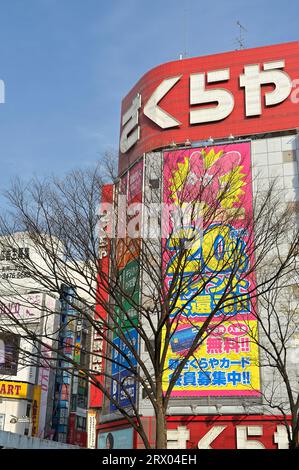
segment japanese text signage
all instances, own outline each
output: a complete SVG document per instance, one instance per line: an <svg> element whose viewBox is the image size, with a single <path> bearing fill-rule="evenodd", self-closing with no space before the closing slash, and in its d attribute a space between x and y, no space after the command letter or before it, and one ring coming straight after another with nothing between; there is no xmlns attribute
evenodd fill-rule
<svg viewBox="0 0 299 470"><path fill-rule="evenodd" d="M201 449L288 449L288 441L287 430L282 417L256 415L252 416L240 415L238 417L234 416L229 416L223 417L219 416L207 417L196 417L190 422L185 421L183 417L168 418L167 429L167 447L175 449L191 449L189 448Z"/></svg>
<svg viewBox="0 0 299 470"><path fill-rule="evenodd" d="M39 293L35 294L31 294L23 295L12 297L2 297L0 304L0 314L1 322L10 321L12 318L15 319L28 322L35 322L39 321L42 313L42 294Z"/></svg>
<svg viewBox="0 0 299 470"><path fill-rule="evenodd" d="M91 349L93 354L91 354L91 368L96 377L96 381L102 385L103 385L103 376L101 373L104 368L105 343L103 340L103 334L100 325L102 318L105 322L107 318L107 314L105 306L109 299L109 292L107 285L109 273L110 251L110 241L106 235L105 228L109 221L109 218L106 212L100 214L101 222L101 227L99 237L99 273L97 283L98 294L101 301L96 306L96 311L94 320L99 323L99 328L94 328ZM103 400L103 396L102 392L95 384L90 383L89 406L97 408L102 406ZM101 194L102 203L113 203L113 185L104 185L102 189L102 196Z"/></svg>
<svg viewBox="0 0 299 470"><path fill-rule="evenodd" d="M138 321L138 312L137 308L140 298L140 267L139 258L141 241L140 237L135 238L130 238L126 232L121 239L121 232L118 231L119 237L117 241L117 263L119 270L119 281L121 289L116 296L115 315L120 331L125 335L123 339L117 331L113 339L114 348L112 351L112 368L111 395L121 407L129 407L136 403L137 397L137 385L134 371L137 369L137 361L133 351L138 351L138 335L137 331L134 327ZM118 219L118 226L128 227L133 224L135 229L140 226L126 209L126 206L142 203L143 165L143 160L133 166L127 174L121 179L118 190L118 212L123 214L124 219ZM114 403L110 403L110 412L118 410Z"/></svg>
<svg viewBox="0 0 299 470"><path fill-rule="evenodd" d="M299 110L298 82L299 76L299 42L236 51L204 57L181 60L161 65L147 73L137 84L123 101L120 140L120 172L126 168L141 155L156 148L169 146L172 142L183 143L188 139L192 141L206 140L211 136L215 138L226 138L230 135L239 136L296 128L298 124Z"/></svg>
<svg viewBox="0 0 299 470"><path fill-rule="evenodd" d="M21 279L31 277L30 272L26 270L26 260L30 260L30 249L27 247L20 247L16 248L3 248L0 252L0 279L6 280L11 279Z"/></svg>
<svg viewBox="0 0 299 470"><path fill-rule="evenodd" d="M182 269L185 288L176 293L175 308L171 311L172 330L164 379L165 392L173 372L193 343L203 322L214 312L208 336L194 351L176 382L172 394L173 396L230 395L259 395L258 347L252 339L257 337L257 322L254 314L252 300L249 293L254 289L255 279L253 274L247 274L253 261L250 249L253 245L252 238L252 202L250 164L250 143L243 143L164 153L164 203L180 207L187 204L199 204L201 219L201 226L196 226L193 232L193 242L189 246L186 262L178 265L179 252L177 245L182 238L188 238L191 220L187 219L178 229L173 222L172 231L164 249L164 267L166 275L166 287L171 285L177 274L177 268Z"/></svg>
<svg viewBox="0 0 299 470"><path fill-rule="evenodd" d="M136 382L134 376L130 371L133 371L137 366L137 362L131 349L138 350L138 334L136 329L128 329L125 333L126 340L124 341L117 337L113 340L114 348L112 352L112 376L113 378L111 386L111 394L121 407L129 407L131 404L136 402ZM117 409L115 405L111 402L110 409L112 411Z"/></svg>

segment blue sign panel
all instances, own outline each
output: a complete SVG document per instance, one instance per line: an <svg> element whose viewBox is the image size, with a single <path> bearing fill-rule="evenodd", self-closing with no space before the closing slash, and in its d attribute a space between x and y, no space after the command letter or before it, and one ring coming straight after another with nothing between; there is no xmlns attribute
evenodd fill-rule
<svg viewBox="0 0 299 470"><path fill-rule="evenodd" d="M128 407L136 403L137 394L136 391L136 381L134 371L137 366L137 361L129 345L131 343L133 350L138 351L138 332L134 329L130 329L125 332L126 339L126 343L119 338L115 338L113 342L115 346L112 353L112 374L111 391L110 391L112 398L118 402L121 407ZM110 403L110 411L114 411L118 408L112 403Z"/></svg>

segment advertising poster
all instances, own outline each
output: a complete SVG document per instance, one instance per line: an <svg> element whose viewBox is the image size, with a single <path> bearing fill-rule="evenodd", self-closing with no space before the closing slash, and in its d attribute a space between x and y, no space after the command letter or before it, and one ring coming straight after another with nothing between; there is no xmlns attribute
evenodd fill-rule
<svg viewBox="0 0 299 470"><path fill-rule="evenodd" d="M105 235L105 221L101 220L102 229L99 238L100 238L99 257L99 273L97 283L98 294L102 304L98 303L96 306L95 321L101 318L106 319L107 315L105 308L105 304L109 299L109 292L106 286L109 274L110 242L109 238ZM96 377L97 382L103 384L103 377L101 373L104 368L104 362L105 346L101 332L94 328L91 349L93 354L91 354L91 367ZM89 403L90 408L98 408L102 406L103 402L103 394L98 387L92 383L90 384ZM101 202L111 204L113 203L113 185L104 185L102 189ZM101 219L105 218L105 214L101 213ZM107 224L109 224L109 220L107 220Z"/></svg>
<svg viewBox="0 0 299 470"><path fill-rule="evenodd" d="M178 240L194 238L188 246L188 255L185 260L183 277L186 287L178 292L174 308L171 315L172 331L164 379L164 390L166 390L173 371L189 349L201 326L211 313L215 312L206 338L194 352L185 366L173 389L172 396L251 395L259 395L260 384L258 362L258 347L250 340L257 335L257 323L252 311L252 301L248 293L255 287L255 276L247 273L252 261L252 198L249 142L169 152L164 153L164 204L172 205L172 217L169 221L169 234L164 246L164 266L167 289L172 281L178 261ZM173 215L176 209L184 209L182 222L177 226ZM190 217L190 208L194 209L196 203L196 209Z"/></svg>
<svg viewBox="0 0 299 470"><path fill-rule="evenodd" d="M135 324L137 321L137 313L136 309L134 305L138 304L139 300L140 291L139 280L139 264L138 259L135 259L126 264L126 265L120 272L119 278L119 282L124 292L125 296L120 297L118 301L118 305L115 306L115 310L117 315L117 320L122 328L132 328L132 322ZM133 299L131 303L129 299Z"/></svg>
<svg viewBox="0 0 299 470"><path fill-rule="evenodd" d="M119 282L124 295L119 295L115 306L116 320L126 337L125 341L118 337L117 331L114 335L113 342L116 347L112 352L112 369L111 396L123 407L129 407L132 403L136 403L137 395L137 389L134 374L129 369L137 367L137 362L127 343L132 346L133 350L138 350L138 335L134 327L138 320L138 312L136 308L140 300L140 268L139 259L141 242L140 233L142 213L141 209L143 177L143 161L140 161L130 169L129 173L122 178L119 185L118 206L119 215L118 220L117 263L119 270ZM116 411L116 406L110 402L110 411ZM120 227L123 231L123 224L127 230L120 232ZM123 352L122 356L116 348ZM125 359L130 359L131 365Z"/></svg>
<svg viewBox="0 0 299 470"><path fill-rule="evenodd" d="M134 376L132 373L137 366L137 361L132 351L129 346L130 345L134 351L138 349L138 335L136 329L127 329L125 332L126 342L117 337L113 341L115 347L112 352L112 357L113 361L112 366L112 375L114 379L111 384L111 396L123 407L131 406L129 405L136 402L136 384ZM116 410L115 404L111 403L110 408L111 411Z"/></svg>
<svg viewBox="0 0 299 470"><path fill-rule="evenodd" d="M98 449L133 449L133 428L127 428L125 429L115 430L107 432L101 433L98 436Z"/></svg>

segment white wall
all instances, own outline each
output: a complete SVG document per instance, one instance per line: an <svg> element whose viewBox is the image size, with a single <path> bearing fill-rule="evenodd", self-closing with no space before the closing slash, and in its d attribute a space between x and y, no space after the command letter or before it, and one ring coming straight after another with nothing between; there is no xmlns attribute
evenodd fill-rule
<svg viewBox="0 0 299 470"><path fill-rule="evenodd" d="M5 415L4 431L7 431L24 435L24 430L29 427L29 423L10 423L12 416L20 417L26 415L26 410L28 402L27 400L13 399L8 399L2 398L0 402L0 413Z"/></svg>

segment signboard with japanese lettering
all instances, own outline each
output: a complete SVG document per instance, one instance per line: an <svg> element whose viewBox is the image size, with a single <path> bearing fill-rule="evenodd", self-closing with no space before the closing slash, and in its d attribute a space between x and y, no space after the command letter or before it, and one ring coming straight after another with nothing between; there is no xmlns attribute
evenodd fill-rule
<svg viewBox="0 0 299 470"><path fill-rule="evenodd" d="M200 212L192 233L199 233L188 246L188 257L184 266L183 278L186 286L178 292L171 318L172 323L170 344L167 357L167 367L164 374L164 390L166 390L173 371L192 345L203 322L213 313L207 336L197 347L184 368L173 389L172 396L231 395L259 395L260 388L257 347L251 339L257 336L257 323L252 310L253 304L249 294L255 287L255 276L249 269L253 261L252 251L247 248L253 246L252 233L252 196L250 166L250 143L239 143L164 153L164 204L171 204L174 209L183 205L199 203ZM179 228L175 225L173 217L170 223L171 232L165 244L164 259L164 267L166 275L166 286L170 285L174 278L177 269L178 241L189 237L191 219L185 218Z"/></svg>
<svg viewBox="0 0 299 470"><path fill-rule="evenodd" d="M16 292L27 291L33 291L40 292L44 290L42 283L37 281L37 277L34 273L38 265L40 272L43 272L44 276L49 275L50 277L49 260L45 255L41 255L38 248L28 232L17 232L10 236L0 236L0 295L7 296L11 292L13 296ZM58 251L62 254L64 249L62 243L55 237L51 239L56 245Z"/></svg>
<svg viewBox="0 0 299 470"><path fill-rule="evenodd" d="M140 266L139 259L141 239L140 235L143 174L143 160L132 167L128 173L120 181L118 193L118 210L119 214L117 236L117 264L119 269L118 276L119 288L116 295L115 312L116 322L126 338L121 337L119 330L114 333L113 343L115 347L112 351L112 367L111 396L118 402L121 407L128 407L135 403L137 398L137 385L134 371L138 365L133 351L138 351L138 333L134 327L138 321L138 306L140 299ZM114 411L118 408L110 402L110 411Z"/></svg>
<svg viewBox="0 0 299 470"><path fill-rule="evenodd" d="M136 303L138 306L139 298L139 272L140 268L139 263L137 259L131 261L120 271L119 278L119 282L125 295L123 296L118 296L118 305L115 306L117 316L117 320L123 328L128 328L132 327L132 323L136 324L138 316L138 312L136 310ZM129 300L131 297L132 301Z"/></svg>
<svg viewBox="0 0 299 470"><path fill-rule="evenodd" d="M41 386L35 384L33 392L32 413L32 436L34 437L38 435L38 426L40 409L41 391Z"/></svg>
<svg viewBox="0 0 299 470"><path fill-rule="evenodd" d="M117 337L113 340L114 346L112 353L112 373L113 379L111 385L111 395L122 407L126 407L136 400L136 382L134 372L137 366L137 361L133 352L138 349L138 332L134 329L127 329L124 334L126 339L123 341L121 338ZM110 408L112 411L116 409L115 405L111 403Z"/></svg>
<svg viewBox="0 0 299 470"><path fill-rule="evenodd" d="M109 224L109 215L106 209L100 213L101 224L100 222L99 247L99 272L97 282L98 296L101 301L96 305L95 322L98 322L98 328L94 328L91 349L93 354L91 354L91 368L96 377L96 381L102 385L104 379L101 373L104 367L105 344L103 341L103 337L100 324L102 319L106 320L107 316L106 305L109 299L109 290L107 287L107 283L109 274L110 258L110 241L107 235L107 227ZM92 408L98 408L102 406L103 400L103 393L95 384L91 383L90 385L89 400L89 406ZM113 187L110 183L109 185L104 185L102 189L102 203L113 204Z"/></svg>
<svg viewBox="0 0 299 470"><path fill-rule="evenodd" d="M1 297L0 302L0 316L1 322L8 322L16 319L23 322L34 323L40 321L42 314L42 306L43 294L39 293L32 293L34 294L29 294L9 296L5 296Z"/></svg>
<svg viewBox="0 0 299 470"><path fill-rule="evenodd" d="M287 430L285 419L289 422L289 417L280 415L235 415L217 416L193 416L191 420L183 416L173 416L167 418L167 449L248 449L289 449Z"/></svg>
<svg viewBox="0 0 299 470"><path fill-rule="evenodd" d="M6 248L2 247L0 254L0 279L4 280L17 279L22 279L26 278L31 277L31 273L26 270L26 260L29 260L30 254L30 249L27 247L8 247Z"/></svg>
<svg viewBox="0 0 299 470"><path fill-rule="evenodd" d="M299 66L299 42L292 42L257 48L233 51L207 56L190 58L162 64L147 72L138 82L123 100L121 113L120 148L119 167L120 173L124 171L144 153L160 148L169 147L171 143L181 144L188 140L195 142L206 140L210 137L226 139L230 133L235 136L242 136L293 129L297 129L299 113L298 86Z"/></svg>

